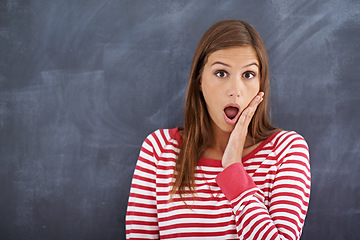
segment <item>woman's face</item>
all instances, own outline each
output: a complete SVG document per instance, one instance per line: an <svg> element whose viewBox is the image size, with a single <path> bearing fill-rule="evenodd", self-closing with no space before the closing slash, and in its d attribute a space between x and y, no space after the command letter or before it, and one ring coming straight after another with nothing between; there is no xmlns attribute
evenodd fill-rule
<svg viewBox="0 0 360 240"><path fill-rule="evenodd" d="M229 132L233 130L238 119L242 111L247 107L250 102L258 93L260 89L260 81L259 62L255 50L250 46L244 46L240 47L234 47L218 50L209 55L208 59L204 67L201 77L201 84L200 88L203 94L211 120L212 128L217 127L224 131Z"/></svg>

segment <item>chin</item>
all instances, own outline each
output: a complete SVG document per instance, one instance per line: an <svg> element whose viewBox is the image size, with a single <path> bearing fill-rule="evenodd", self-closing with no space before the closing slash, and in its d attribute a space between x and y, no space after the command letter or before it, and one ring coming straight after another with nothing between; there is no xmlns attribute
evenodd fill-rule
<svg viewBox="0 0 360 240"><path fill-rule="evenodd" d="M216 125L218 129L224 132L231 133L235 127L235 125L230 125L226 123L221 124L220 127L217 123Z"/></svg>
<svg viewBox="0 0 360 240"><path fill-rule="evenodd" d="M223 120L221 119L220 121L218 118L218 121L213 121L215 120L211 119L211 123L212 127L213 130L218 131L229 133L231 133L235 127L235 123L234 125L231 125L227 123Z"/></svg>

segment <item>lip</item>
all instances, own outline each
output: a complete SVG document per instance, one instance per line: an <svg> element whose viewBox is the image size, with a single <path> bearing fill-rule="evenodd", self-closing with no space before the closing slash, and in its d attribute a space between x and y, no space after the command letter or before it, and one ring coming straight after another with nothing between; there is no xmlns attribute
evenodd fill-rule
<svg viewBox="0 0 360 240"><path fill-rule="evenodd" d="M223 109L223 114L225 122L230 125L235 125L241 113L241 109L239 104L237 103L230 103L226 105L225 105ZM236 116L232 119L229 119L225 113L224 109L225 110L228 107L234 107L238 108L238 112Z"/></svg>

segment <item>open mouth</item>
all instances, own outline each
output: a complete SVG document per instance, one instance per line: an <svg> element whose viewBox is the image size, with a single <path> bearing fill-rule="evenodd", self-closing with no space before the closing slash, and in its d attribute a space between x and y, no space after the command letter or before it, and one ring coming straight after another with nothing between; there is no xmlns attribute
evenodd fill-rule
<svg viewBox="0 0 360 240"><path fill-rule="evenodd" d="M240 107L241 106L237 103L232 103L225 105L225 106L223 110L224 119L227 124L231 125L235 125L237 122L241 112Z"/></svg>
<svg viewBox="0 0 360 240"><path fill-rule="evenodd" d="M234 119L237 115L239 111L239 109L238 108L233 106L228 106L230 107L226 107L224 110L226 117L230 119L230 120Z"/></svg>

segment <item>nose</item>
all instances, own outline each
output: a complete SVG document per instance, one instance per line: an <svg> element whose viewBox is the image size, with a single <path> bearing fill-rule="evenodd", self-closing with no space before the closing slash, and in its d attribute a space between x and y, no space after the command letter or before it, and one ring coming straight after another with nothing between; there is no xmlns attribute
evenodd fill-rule
<svg viewBox="0 0 360 240"><path fill-rule="evenodd" d="M230 79L229 83L230 83L228 86L228 96L233 97L240 97L241 93L240 88L240 81L236 78L232 78L234 79Z"/></svg>
<svg viewBox="0 0 360 240"><path fill-rule="evenodd" d="M232 97L236 96L234 97L240 97L240 93L238 92L236 93L231 93L230 96Z"/></svg>

